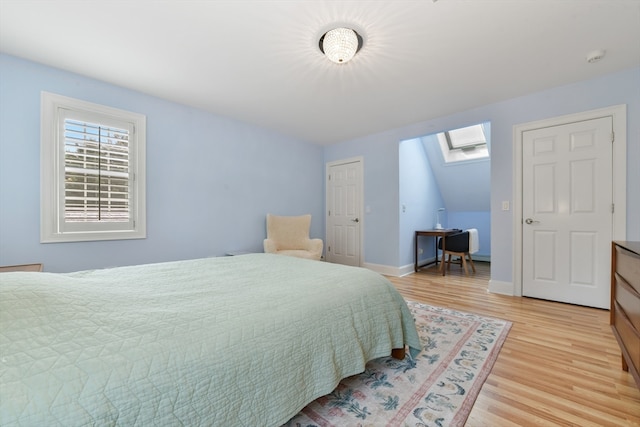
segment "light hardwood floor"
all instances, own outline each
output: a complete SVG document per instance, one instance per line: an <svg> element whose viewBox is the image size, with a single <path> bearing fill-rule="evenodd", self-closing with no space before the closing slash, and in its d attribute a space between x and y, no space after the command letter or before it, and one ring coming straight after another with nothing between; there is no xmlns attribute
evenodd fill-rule
<svg viewBox="0 0 640 427"><path fill-rule="evenodd" d="M609 324L609 311L533 299L487 293L490 276L490 264L477 262L477 274L465 276L459 266L451 266L451 273L444 277L436 273L433 267L400 278L394 277L389 278L403 296L407 299L508 320L514 324L489 377L482 388L466 424L467 427L550 426L640 426L640 394L631 375L621 370L620 351Z"/></svg>

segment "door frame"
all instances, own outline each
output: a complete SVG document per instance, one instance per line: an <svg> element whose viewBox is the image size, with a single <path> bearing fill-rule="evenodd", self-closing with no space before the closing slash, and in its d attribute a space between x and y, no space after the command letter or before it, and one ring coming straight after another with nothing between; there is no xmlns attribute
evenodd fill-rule
<svg viewBox="0 0 640 427"><path fill-rule="evenodd" d="M580 121L585 121L605 117L612 117L613 130L615 137L612 147L612 160L613 164L612 177L612 193L614 208L612 227L612 239L617 240L626 240L626 152L627 141L626 128L626 103L614 106L550 118L537 121L514 125L513 130L514 153L513 166L513 255L513 296L523 296L522 259L522 235L523 229L522 206L523 197L522 192L522 154L523 136L524 132L549 127L562 125Z"/></svg>
<svg viewBox="0 0 640 427"><path fill-rule="evenodd" d="M359 156L350 158L327 162L325 166L325 242L329 243L329 235L330 231L328 226L329 186L329 175L331 167L336 166L353 163L359 163L360 172L358 185L360 190L358 195L360 200L359 213L359 239L358 243L359 247L358 266L362 266L364 262L364 226L365 222L363 212L364 214L364 160L362 156ZM329 261L328 253L326 259Z"/></svg>

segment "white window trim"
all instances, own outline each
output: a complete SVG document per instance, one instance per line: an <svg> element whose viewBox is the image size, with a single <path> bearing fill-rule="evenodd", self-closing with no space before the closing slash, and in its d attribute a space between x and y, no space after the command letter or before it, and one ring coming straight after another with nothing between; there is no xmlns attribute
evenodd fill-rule
<svg viewBox="0 0 640 427"><path fill-rule="evenodd" d="M130 112L42 91L41 96L41 234L40 243L89 241L104 240L137 239L146 238L145 166L146 152L146 117L141 114ZM133 215L133 226L128 224L124 229L97 229L65 231L63 226L64 216L64 141L61 141L59 129L60 118L59 113L61 109L82 111L132 123L135 128L135 134L132 140L132 151L130 155L130 167L135 176L130 207Z"/></svg>

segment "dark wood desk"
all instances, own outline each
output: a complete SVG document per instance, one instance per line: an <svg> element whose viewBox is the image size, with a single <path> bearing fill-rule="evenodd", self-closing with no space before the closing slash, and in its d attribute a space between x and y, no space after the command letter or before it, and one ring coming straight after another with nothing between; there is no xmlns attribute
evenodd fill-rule
<svg viewBox="0 0 640 427"><path fill-rule="evenodd" d="M441 237L442 239L442 249L444 250L445 246L446 236L459 232L461 230L453 229L441 229L439 230L434 229L430 230L415 231L414 251L415 261L414 267L414 271L417 272L421 267L429 265L433 263L438 264L438 238ZM418 240L419 236L434 237L435 243L435 262L430 262L422 265L418 265ZM445 273L444 263L440 263L443 277Z"/></svg>

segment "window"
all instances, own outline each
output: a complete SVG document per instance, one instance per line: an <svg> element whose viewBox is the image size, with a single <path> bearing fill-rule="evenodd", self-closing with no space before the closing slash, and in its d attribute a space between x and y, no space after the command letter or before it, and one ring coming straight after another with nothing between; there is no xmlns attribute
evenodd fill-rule
<svg viewBox="0 0 640 427"><path fill-rule="evenodd" d="M487 158L489 157L488 142L486 135L488 131L489 123L484 123L439 133L438 138L445 162L448 163Z"/></svg>
<svg viewBox="0 0 640 427"><path fill-rule="evenodd" d="M42 92L41 137L41 243L142 238L146 237L145 210L145 116L49 93Z"/></svg>

